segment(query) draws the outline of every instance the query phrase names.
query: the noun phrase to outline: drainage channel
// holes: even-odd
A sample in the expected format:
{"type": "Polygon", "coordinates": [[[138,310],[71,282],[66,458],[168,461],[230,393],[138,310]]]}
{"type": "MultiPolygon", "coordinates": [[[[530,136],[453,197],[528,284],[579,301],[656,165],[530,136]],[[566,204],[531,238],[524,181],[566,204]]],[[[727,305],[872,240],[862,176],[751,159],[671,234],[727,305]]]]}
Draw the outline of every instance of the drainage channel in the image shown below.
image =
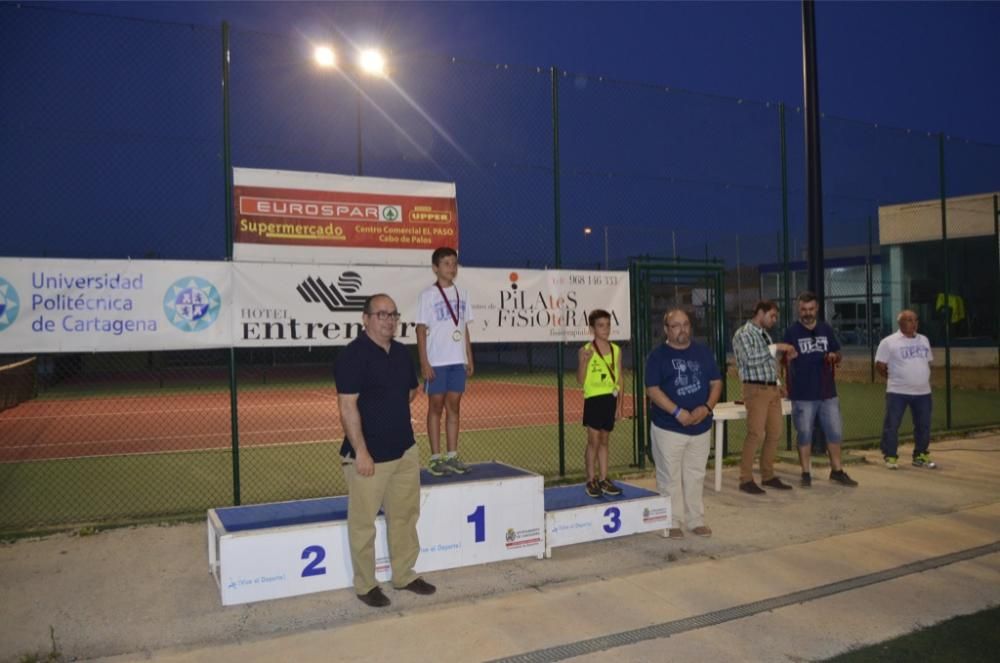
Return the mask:
{"type": "Polygon", "coordinates": [[[668,622],[594,638],[537,650],[495,660],[490,663],[546,663],[562,660],[655,639],[663,638],[706,627],[717,625],[796,604],[810,601],[865,587],[871,585],[965,561],[1000,551],[1000,541],[920,561],[881,571],[775,597],[668,622]]]}

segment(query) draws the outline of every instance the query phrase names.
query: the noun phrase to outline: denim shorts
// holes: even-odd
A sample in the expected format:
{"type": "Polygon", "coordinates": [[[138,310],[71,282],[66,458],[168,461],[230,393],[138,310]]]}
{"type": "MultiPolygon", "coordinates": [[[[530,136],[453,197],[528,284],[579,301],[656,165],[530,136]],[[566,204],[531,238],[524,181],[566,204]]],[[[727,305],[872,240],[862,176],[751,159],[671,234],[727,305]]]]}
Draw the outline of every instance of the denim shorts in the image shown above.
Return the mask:
{"type": "Polygon", "coordinates": [[[466,384],[466,368],[464,364],[454,364],[442,366],[434,366],[435,378],[432,380],[427,380],[425,384],[425,392],[429,395],[442,394],[448,392],[464,393],[466,384]]]}
{"type": "Polygon", "coordinates": [[[829,399],[808,401],[792,401],[792,419],[797,432],[797,443],[799,447],[811,445],[813,440],[813,431],[818,420],[828,443],[841,443],[843,436],[842,420],[839,405],[839,397],[829,399]]]}

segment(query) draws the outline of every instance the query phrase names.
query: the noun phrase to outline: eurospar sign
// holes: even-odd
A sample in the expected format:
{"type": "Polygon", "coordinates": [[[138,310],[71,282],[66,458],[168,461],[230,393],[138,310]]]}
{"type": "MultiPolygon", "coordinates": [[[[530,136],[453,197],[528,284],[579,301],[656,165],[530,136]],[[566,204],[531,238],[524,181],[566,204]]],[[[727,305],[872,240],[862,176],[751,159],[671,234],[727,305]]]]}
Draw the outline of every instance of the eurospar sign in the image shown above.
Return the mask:
{"type": "Polygon", "coordinates": [[[234,168],[234,256],[235,260],[354,264],[360,263],[409,265],[428,264],[433,250],[442,246],[458,248],[458,221],[455,183],[431,182],[312,173],[234,168]]]}

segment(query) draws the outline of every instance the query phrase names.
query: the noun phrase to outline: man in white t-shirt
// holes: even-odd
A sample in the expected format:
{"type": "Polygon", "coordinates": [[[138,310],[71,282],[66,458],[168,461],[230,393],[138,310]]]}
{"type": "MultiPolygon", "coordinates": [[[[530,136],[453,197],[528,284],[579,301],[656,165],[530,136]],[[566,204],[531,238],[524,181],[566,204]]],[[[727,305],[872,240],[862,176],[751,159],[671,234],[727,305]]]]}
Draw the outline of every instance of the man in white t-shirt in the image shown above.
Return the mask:
{"type": "Polygon", "coordinates": [[[885,338],[880,342],[875,356],[876,368],[879,374],[887,378],[886,409],[880,445],[887,469],[898,469],[898,429],[906,408],[910,407],[914,430],[915,444],[912,464],[916,467],[935,468],[936,464],[930,460],[929,452],[932,400],[930,380],[930,363],[934,359],[927,336],[917,333],[918,317],[913,310],[902,310],[897,317],[899,331],[885,338]]]}
{"type": "Polygon", "coordinates": [[[428,471],[436,476],[466,473],[469,469],[458,457],[460,402],[466,387],[466,378],[471,377],[474,371],[472,347],[467,323],[474,318],[467,290],[461,290],[455,283],[458,270],[458,253],[450,247],[439,247],[432,254],[432,268],[436,277],[435,283],[420,293],[418,301],[417,330],[418,352],[428,400],[427,431],[431,449],[428,471]],[[441,426],[442,412],[445,417],[447,453],[441,454],[441,426]]]}

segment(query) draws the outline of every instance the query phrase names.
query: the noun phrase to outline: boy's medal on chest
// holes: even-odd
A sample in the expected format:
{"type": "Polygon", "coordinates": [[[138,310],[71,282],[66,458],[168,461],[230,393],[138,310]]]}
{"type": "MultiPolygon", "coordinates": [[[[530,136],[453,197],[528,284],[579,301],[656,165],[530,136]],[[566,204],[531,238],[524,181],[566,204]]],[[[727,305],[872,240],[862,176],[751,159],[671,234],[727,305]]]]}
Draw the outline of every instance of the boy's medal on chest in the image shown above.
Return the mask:
{"type": "Polygon", "coordinates": [[[456,300],[456,304],[454,310],[444,290],[439,283],[435,283],[443,299],[451,318],[456,325],[456,329],[452,335],[453,342],[461,342],[463,335],[459,325],[460,298],[457,286],[455,286],[456,300]]]}

